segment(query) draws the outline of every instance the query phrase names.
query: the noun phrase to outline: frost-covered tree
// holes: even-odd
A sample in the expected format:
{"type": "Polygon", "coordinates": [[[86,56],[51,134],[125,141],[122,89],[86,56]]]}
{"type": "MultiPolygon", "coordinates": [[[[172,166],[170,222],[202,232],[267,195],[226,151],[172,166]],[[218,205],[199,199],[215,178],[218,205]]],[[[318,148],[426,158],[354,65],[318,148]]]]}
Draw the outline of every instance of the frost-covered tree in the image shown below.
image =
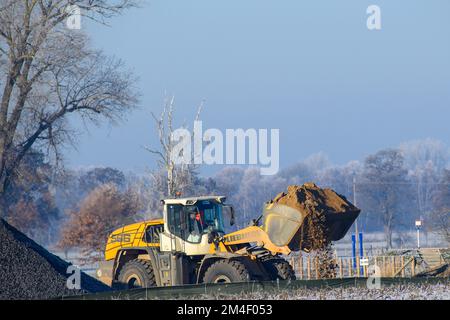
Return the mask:
{"type": "Polygon", "coordinates": [[[360,177],[362,170],[362,164],[358,161],[351,161],[343,166],[330,166],[318,172],[318,179],[317,183],[323,187],[328,187],[333,189],[340,194],[344,195],[351,201],[353,201],[353,194],[354,190],[353,185],[355,183],[357,187],[360,181],[360,177]]]}
{"type": "Polygon", "coordinates": [[[82,174],[79,179],[80,188],[86,192],[90,192],[90,191],[99,186],[106,184],[114,184],[120,189],[125,187],[126,181],[125,176],[123,172],[117,169],[109,167],[99,167],[88,170],[82,174]]]}
{"type": "Polygon", "coordinates": [[[440,172],[448,166],[450,158],[450,152],[449,147],[445,145],[442,141],[428,138],[428,139],[409,141],[401,144],[399,148],[405,160],[405,167],[409,170],[413,170],[416,168],[428,167],[431,162],[436,171],[440,172]]]}
{"type": "Polygon", "coordinates": [[[408,170],[410,180],[416,194],[415,198],[419,215],[424,219],[428,218],[433,210],[433,199],[436,195],[439,189],[439,181],[443,175],[443,171],[449,163],[450,156],[449,149],[443,142],[432,139],[425,139],[412,141],[401,144],[400,149],[405,160],[405,165],[408,170]]]}
{"type": "Polygon", "coordinates": [[[277,194],[285,189],[287,184],[285,178],[277,176],[262,176],[259,169],[250,167],[250,168],[245,169],[237,194],[234,198],[236,202],[234,204],[236,208],[236,220],[239,225],[246,226],[250,223],[252,219],[257,219],[263,212],[265,203],[274,198],[277,194]]]}
{"type": "MultiPolygon", "coordinates": [[[[154,187],[159,188],[155,191],[165,194],[166,197],[174,197],[178,193],[187,194],[192,193],[192,186],[197,175],[197,167],[194,163],[193,159],[193,155],[178,155],[192,160],[189,164],[181,163],[176,163],[174,157],[174,153],[177,143],[174,139],[174,132],[177,128],[174,128],[174,113],[175,109],[174,102],[174,96],[165,98],[163,110],[158,117],[153,112],[152,115],[157,131],[159,140],[159,148],[147,147],[146,150],[157,156],[158,169],[151,174],[154,181],[154,187]],[[160,180],[162,171],[167,175],[164,180],[160,180]],[[160,189],[165,185],[165,191],[160,189]]],[[[199,120],[200,114],[204,103],[201,103],[197,110],[194,121],[199,120]]]]}
{"type": "Polygon", "coordinates": [[[431,230],[435,232],[441,236],[448,243],[450,243],[450,170],[444,170],[443,176],[439,183],[439,187],[438,191],[433,199],[434,204],[434,208],[431,214],[431,230]]]}
{"type": "Polygon", "coordinates": [[[407,171],[404,166],[404,160],[402,155],[399,150],[393,149],[385,149],[367,157],[364,163],[363,180],[360,186],[363,198],[363,207],[360,203],[360,207],[367,212],[365,213],[371,215],[371,221],[378,224],[381,224],[384,230],[386,243],[390,249],[393,245],[393,232],[401,221],[402,214],[407,210],[403,206],[405,203],[405,199],[410,184],[407,178],[407,171]]]}
{"type": "Polygon", "coordinates": [[[330,166],[329,158],[323,153],[317,153],[319,154],[314,154],[299,162],[284,169],[280,170],[278,176],[284,178],[290,184],[295,184],[299,185],[307,182],[316,180],[318,176],[319,171],[324,169],[330,166]]]}
{"type": "MultiPolygon", "coordinates": [[[[84,17],[102,21],[121,12],[135,3],[130,0],[107,1],[103,0],[1,0],[0,6],[0,201],[14,178],[19,174],[20,164],[31,148],[49,151],[48,156],[58,163],[61,157],[61,146],[65,143],[73,143],[76,136],[69,120],[75,116],[82,118],[86,123],[98,123],[104,119],[114,121],[120,119],[124,113],[136,105],[137,98],[134,88],[135,79],[123,66],[122,62],[89,47],[87,38],[83,30],[71,30],[66,27],[66,19],[73,13],[68,9],[76,4],[84,17]]],[[[4,213],[3,205],[0,214],[4,213]]]]}

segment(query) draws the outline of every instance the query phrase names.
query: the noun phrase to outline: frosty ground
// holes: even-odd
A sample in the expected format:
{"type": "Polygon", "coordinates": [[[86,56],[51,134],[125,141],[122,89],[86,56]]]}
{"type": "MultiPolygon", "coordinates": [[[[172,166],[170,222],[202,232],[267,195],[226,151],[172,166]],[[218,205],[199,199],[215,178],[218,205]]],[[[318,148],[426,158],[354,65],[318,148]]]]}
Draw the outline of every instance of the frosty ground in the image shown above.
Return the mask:
{"type": "Polygon", "coordinates": [[[251,293],[231,294],[221,294],[193,296],[186,298],[195,300],[204,299],[237,300],[247,299],[250,300],[258,300],[262,299],[267,300],[450,300],[450,282],[445,280],[439,283],[403,284],[398,284],[382,286],[380,289],[370,289],[358,287],[315,288],[309,288],[289,290],[281,290],[277,292],[271,291],[260,291],[251,293]]]}

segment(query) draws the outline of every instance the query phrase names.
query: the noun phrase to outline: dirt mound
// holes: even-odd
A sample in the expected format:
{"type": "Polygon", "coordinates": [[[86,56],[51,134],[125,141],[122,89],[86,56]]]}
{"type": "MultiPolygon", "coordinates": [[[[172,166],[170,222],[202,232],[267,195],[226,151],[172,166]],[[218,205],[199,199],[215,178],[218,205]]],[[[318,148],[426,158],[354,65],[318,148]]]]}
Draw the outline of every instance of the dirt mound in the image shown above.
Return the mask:
{"type": "Polygon", "coordinates": [[[334,260],[331,242],[339,240],[343,238],[359,214],[360,210],[352,204],[343,196],[338,194],[331,189],[323,189],[312,183],[306,183],[301,186],[294,185],[288,186],[287,192],[283,192],[277,195],[270,203],[288,206],[297,210],[302,217],[303,221],[300,228],[289,243],[289,248],[294,251],[303,250],[308,252],[312,250],[312,258],[318,260],[319,266],[319,276],[322,278],[332,278],[335,274],[336,264],[334,260]]]}
{"type": "Polygon", "coordinates": [[[316,212],[320,214],[326,213],[329,214],[337,214],[341,213],[344,214],[350,212],[359,212],[359,209],[352,204],[343,196],[328,188],[323,189],[312,183],[306,183],[301,186],[294,185],[288,186],[287,193],[283,192],[277,195],[272,201],[272,202],[289,206],[299,210],[301,213],[308,214],[316,212]]]}
{"type": "Polygon", "coordinates": [[[0,299],[46,299],[66,295],[73,295],[88,292],[96,292],[109,290],[109,288],[100,282],[84,273],[81,273],[81,290],[69,290],[66,285],[68,274],[66,273],[69,263],[52,254],[2,219],[0,219],[0,299]]]}
{"type": "Polygon", "coordinates": [[[287,192],[282,192],[269,202],[288,206],[298,210],[305,220],[298,234],[293,238],[299,241],[291,246],[299,245],[301,249],[314,249],[324,247],[327,242],[340,240],[345,235],[359,214],[360,210],[351,203],[343,196],[338,194],[331,189],[323,189],[312,183],[306,183],[300,186],[294,185],[288,186],[287,192]]]}

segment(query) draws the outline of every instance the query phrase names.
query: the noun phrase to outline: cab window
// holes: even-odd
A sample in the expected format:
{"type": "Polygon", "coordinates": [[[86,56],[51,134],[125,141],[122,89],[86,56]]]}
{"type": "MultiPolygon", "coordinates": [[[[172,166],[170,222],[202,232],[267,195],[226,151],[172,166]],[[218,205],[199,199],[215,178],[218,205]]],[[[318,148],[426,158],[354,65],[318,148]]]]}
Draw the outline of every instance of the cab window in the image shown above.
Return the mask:
{"type": "Polygon", "coordinates": [[[144,242],[149,243],[155,244],[159,244],[160,240],[160,233],[163,232],[163,225],[148,225],[145,231],[144,238],[144,242]]]}
{"type": "Polygon", "coordinates": [[[202,235],[211,231],[222,232],[223,234],[222,206],[215,201],[203,200],[198,202],[194,205],[188,205],[184,206],[179,204],[171,204],[167,206],[168,221],[169,231],[174,235],[186,241],[193,243],[200,243],[202,235]]]}
{"type": "Polygon", "coordinates": [[[168,224],[169,230],[172,234],[181,238],[185,240],[186,230],[186,218],[185,213],[183,209],[183,206],[178,204],[171,204],[167,206],[168,224]]]}

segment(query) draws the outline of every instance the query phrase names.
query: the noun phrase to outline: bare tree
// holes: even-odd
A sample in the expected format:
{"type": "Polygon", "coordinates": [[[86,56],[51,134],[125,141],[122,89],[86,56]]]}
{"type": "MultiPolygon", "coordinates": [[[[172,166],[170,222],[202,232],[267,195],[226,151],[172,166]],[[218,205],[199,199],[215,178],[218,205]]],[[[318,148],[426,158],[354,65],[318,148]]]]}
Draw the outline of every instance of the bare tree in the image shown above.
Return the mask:
{"type": "Polygon", "coordinates": [[[450,170],[443,170],[443,176],[439,184],[439,189],[434,198],[433,199],[434,204],[434,208],[431,214],[431,224],[432,230],[441,236],[448,243],[450,243],[450,170]]]}
{"type": "Polygon", "coordinates": [[[450,155],[448,147],[441,141],[428,138],[429,139],[411,141],[401,144],[400,149],[405,160],[405,165],[408,170],[411,181],[415,186],[417,205],[420,216],[425,217],[429,215],[433,209],[433,199],[438,191],[439,187],[438,181],[448,163],[450,155]]]}
{"type": "MultiPolygon", "coordinates": [[[[193,177],[196,175],[196,167],[191,160],[191,164],[176,164],[174,160],[173,153],[175,142],[173,137],[174,129],[173,119],[174,115],[174,96],[165,99],[163,110],[158,118],[154,113],[151,113],[157,129],[160,147],[160,149],[155,149],[147,147],[145,149],[154,154],[158,157],[158,165],[160,171],[155,171],[152,173],[153,185],[157,186],[158,190],[162,190],[162,186],[166,185],[167,195],[168,197],[172,197],[176,195],[176,192],[188,189],[192,184],[193,177]],[[167,173],[167,178],[165,181],[161,179],[161,170],[163,170],[167,173]]],[[[198,121],[203,107],[203,101],[198,108],[194,121],[198,121]]]]}
{"type": "Polygon", "coordinates": [[[21,161],[30,148],[46,148],[55,161],[61,160],[60,146],[65,143],[74,141],[74,131],[69,125],[69,116],[76,114],[84,121],[98,123],[103,117],[114,122],[122,117],[124,112],[137,104],[137,96],[134,92],[134,79],[130,73],[124,70],[122,62],[105,56],[100,52],[88,48],[87,40],[83,32],[66,28],[65,22],[69,15],[68,7],[72,5],[79,6],[84,17],[101,22],[135,4],[132,0],[107,1],[103,0],[0,0],[0,195],[2,196],[16,174],[21,161]]]}
{"type": "Polygon", "coordinates": [[[388,248],[392,248],[393,240],[393,231],[399,226],[402,210],[402,204],[406,204],[404,196],[408,194],[409,183],[407,180],[407,172],[404,166],[404,162],[402,154],[397,149],[385,149],[367,157],[364,164],[363,181],[360,187],[364,202],[362,208],[365,208],[366,214],[370,214],[374,216],[374,221],[380,221],[383,227],[388,248]]]}

